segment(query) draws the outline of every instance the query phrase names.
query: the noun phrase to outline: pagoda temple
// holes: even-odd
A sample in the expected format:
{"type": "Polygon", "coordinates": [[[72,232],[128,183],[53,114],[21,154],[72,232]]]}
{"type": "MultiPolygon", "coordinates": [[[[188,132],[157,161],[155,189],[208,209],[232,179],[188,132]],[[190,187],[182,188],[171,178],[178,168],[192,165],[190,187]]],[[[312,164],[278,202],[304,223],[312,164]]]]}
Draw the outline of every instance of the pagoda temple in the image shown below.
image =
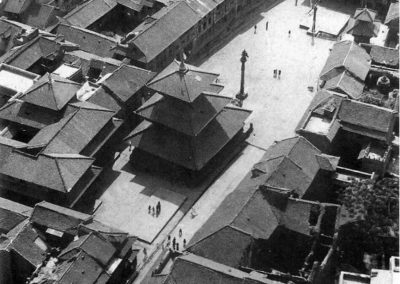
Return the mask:
{"type": "Polygon", "coordinates": [[[138,109],[135,113],[144,119],[128,136],[126,140],[130,141],[136,148],[193,171],[199,171],[238,134],[242,132],[245,120],[250,115],[251,111],[227,105],[232,101],[230,97],[219,95],[223,87],[218,81],[219,74],[208,72],[175,60],[146,85],[156,93],[138,109]]]}
{"type": "Polygon", "coordinates": [[[370,39],[373,37],[377,37],[379,30],[379,22],[375,22],[376,11],[365,8],[360,8],[356,10],[353,18],[349,19],[347,29],[347,33],[353,35],[355,43],[370,43],[370,39]]]}

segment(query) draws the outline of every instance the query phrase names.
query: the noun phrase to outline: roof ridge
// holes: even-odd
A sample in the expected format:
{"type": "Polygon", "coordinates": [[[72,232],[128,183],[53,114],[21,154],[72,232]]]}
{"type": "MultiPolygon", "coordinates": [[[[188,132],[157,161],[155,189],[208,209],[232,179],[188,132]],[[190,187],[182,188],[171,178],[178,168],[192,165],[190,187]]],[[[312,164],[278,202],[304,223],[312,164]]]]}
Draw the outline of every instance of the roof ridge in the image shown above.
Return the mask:
{"type": "Polygon", "coordinates": [[[145,84],[150,88],[152,88],[149,86],[164,79],[173,75],[177,72],[180,72],[177,70],[169,73],[168,73],[161,77],[156,79],[154,78],[148,83],[145,84]]]}
{"type": "Polygon", "coordinates": [[[56,158],[54,159],[57,167],[58,171],[59,174],[64,187],[64,192],[69,192],[68,188],[61,172],[61,168],[58,162],[58,159],[56,158]]]}
{"type": "Polygon", "coordinates": [[[230,227],[232,224],[243,210],[244,210],[245,207],[248,203],[254,196],[257,191],[260,190],[259,187],[260,186],[256,186],[255,190],[253,190],[252,194],[249,195],[247,199],[246,197],[246,202],[244,204],[237,213],[236,215],[232,216],[232,220],[228,223],[230,227]]]}

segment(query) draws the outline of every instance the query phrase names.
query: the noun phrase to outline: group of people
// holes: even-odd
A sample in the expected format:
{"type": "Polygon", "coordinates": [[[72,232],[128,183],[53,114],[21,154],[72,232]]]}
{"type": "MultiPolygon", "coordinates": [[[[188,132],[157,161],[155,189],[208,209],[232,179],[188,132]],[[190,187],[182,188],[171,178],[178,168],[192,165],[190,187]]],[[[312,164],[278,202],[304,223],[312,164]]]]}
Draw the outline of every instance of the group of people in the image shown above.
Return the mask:
{"type": "Polygon", "coordinates": [[[150,205],[148,207],[148,214],[152,215],[154,217],[158,217],[160,215],[161,211],[161,205],[160,201],[158,201],[155,207],[150,205]]]}
{"type": "MultiPolygon", "coordinates": [[[[179,251],[180,249],[180,244],[179,239],[182,239],[183,235],[182,229],[180,227],[179,232],[179,237],[177,241],[176,237],[174,237],[172,239],[172,243],[171,242],[171,237],[169,234],[167,241],[167,247],[172,249],[174,251],[179,251]],[[171,248],[171,243],[172,245],[172,247],[171,248]]],[[[186,248],[186,239],[183,238],[183,242],[181,248],[184,249],[186,248]]]]}
{"type": "MultiPolygon", "coordinates": [[[[254,28],[254,34],[258,33],[257,32],[257,25],[255,25],[254,28]]],[[[266,32],[268,29],[269,22],[267,20],[266,24],[265,28],[266,26],[266,32]]]]}
{"type": "Polygon", "coordinates": [[[276,78],[280,79],[281,75],[281,70],[275,69],[274,69],[273,73],[273,77],[276,78]]]}

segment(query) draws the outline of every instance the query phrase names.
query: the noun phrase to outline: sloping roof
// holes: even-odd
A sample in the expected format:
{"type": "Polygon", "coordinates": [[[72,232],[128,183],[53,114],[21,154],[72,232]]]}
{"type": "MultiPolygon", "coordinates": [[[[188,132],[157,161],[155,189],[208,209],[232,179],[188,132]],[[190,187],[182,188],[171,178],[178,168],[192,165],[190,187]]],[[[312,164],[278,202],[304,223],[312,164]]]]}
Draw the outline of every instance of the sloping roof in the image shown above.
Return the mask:
{"type": "Polygon", "coordinates": [[[354,19],[362,21],[374,22],[377,12],[376,14],[376,11],[366,8],[359,8],[355,10],[354,19]]]}
{"type": "Polygon", "coordinates": [[[230,108],[226,108],[219,113],[219,115],[212,121],[195,137],[188,136],[171,129],[162,126],[158,124],[153,124],[147,121],[142,122],[126,139],[132,141],[132,144],[145,151],[169,161],[177,164],[192,170],[200,170],[213,157],[242,129],[244,120],[249,116],[251,112],[242,109],[230,108]]]}
{"type": "Polygon", "coordinates": [[[138,91],[145,86],[147,82],[155,76],[155,73],[150,71],[133,66],[124,64],[116,70],[104,81],[102,83],[103,86],[114,93],[122,102],[126,102],[138,91]]]}
{"type": "Polygon", "coordinates": [[[22,215],[17,212],[12,211],[7,209],[8,208],[3,208],[0,204],[0,234],[6,234],[12,229],[23,221],[28,217],[23,215],[22,215]]]}
{"type": "Polygon", "coordinates": [[[202,18],[184,1],[180,1],[169,6],[162,8],[161,10],[154,14],[131,32],[133,34],[137,34],[133,39],[129,40],[129,44],[133,44],[144,54],[147,63],[150,62],[195,25],[202,18]]]}
{"type": "Polygon", "coordinates": [[[203,17],[212,11],[220,4],[225,0],[186,0],[186,1],[190,6],[194,10],[202,17],[203,17]]]}
{"type": "Polygon", "coordinates": [[[138,109],[134,112],[137,114],[152,122],[161,124],[190,136],[196,136],[209,122],[213,120],[218,113],[231,101],[231,98],[224,97],[216,95],[203,95],[196,99],[194,103],[189,104],[185,102],[160,95],[161,94],[156,93],[138,109]]]}
{"type": "Polygon", "coordinates": [[[259,284],[263,283],[268,284],[279,284],[284,282],[267,279],[267,275],[259,273],[249,273],[230,267],[200,256],[189,253],[178,257],[174,262],[171,271],[163,284],[184,284],[195,283],[199,284],[204,283],[213,283],[236,284],[259,284]]]}
{"type": "Polygon", "coordinates": [[[11,200],[4,198],[0,197],[0,208],[8,210],[12,212],[14,212],[24,216],[28,217],[31,215],[33,208],[11,200]]]}
{"type": "Polygon", "coordinates": [[[340,41],[342,42],[335,43],[331,52],[320,74],[320,78],[323,80],[327,80],[335,76],[339,73],[343,71],[344,69],[350,72],[354,76],[358,78],[362,81],[364,81],[369,71],[371,62],[370,57],[366,51],[354,42],[350,41],[340,41]],[[339,69],[336,72],[335,69],[339,69]]]}
{"type": "Polygon", "coordinates": [[[5,21],[2,19],[0,19],[0,38],[1,42],[6,46],[2,47],[4,48],[3,52],[6,52],[10,50],[14,45],[14,38],[22,31],[22,27],[15,25],[14,25],[9,22],[5,21]]]}
{"type": "Polygon", "coordinates": [[[365,83],[354,77],[350,75],[348,71],[344,70],[343,72],[339,73],[335,76],[325,82],[324,89],[341,92],[347,95],[351,98],[355,99],[359,99],[361,96],[363,92],[365,83]]]}
{"type": "Polygon", "coordinates": [[[331,172],[335,170],[336,165],[334,164],[329,167],[324,166],[320,168],[324,159],[326,164],[331,164],[331,160],[326,156],[322,156],[320,151],[307,140],[304,137],[298,136],[297,137],[289,138],[278,142],[269,147],[260,162],[254,165],[253,169],[263,180],[264,185],[269,186],[293,190],[301,196],[305,194],[310,187],[313,181],[320,172],[321,169],[331,169],[331,172]]]}
{"type": "Polygon", "coordinates": [[[119,42],[113,38],[82,28],[77,27],[69,25],[64,23],[60,23],[57,28],[57,34],[63,35],[65,39],[73,43],[78,44],[80,49],[104,57],[113,57],[116,48],[119,42]]]}
{"type": "Polygon", "coordinates": [[[7,0],[7,1],[3,9],[6,12],[16,14],[20,14],[24,12],[24,11],[32,1],[33,0],[7,0]]]}
{"type": "Polygon", "coordinates": [[[100,87],[95,90],[95,91],[91,97],[87,99],[87,102],[89,102],[109,109],[117,113],[122,109],[123,105],[115,96],[115,95],[101,87],[100,87]]]}
{"type": "Polygon", "coordinates": [[[187,64],[183,65],[179,62],[175,60],[148,83],[148,87],[161,94],[168,96],[190,103],[194,102],[202,93],[213,93],[218,94],[223,88],[223,86],[216,83],[216,79],[218,78],[219,74],[208,72],[187,64]]]}
{"type": "Polygon", "coordinates": [[[394,113],[390,110],[385,108],[379,107],[373,105],[355,101],[349,100],[344,100],[341,105],[338,115],[338,117],[342,122],[365,128],[382,132],[386,134],[390,130],[393,123],[394,117],[394,113]]]}
{"type": "Polygon", "coordinates": [[[137,12],[140,12],[142,9],[146,0],[116,0],[117,3],[121,5],[131,9],[137,12]]]}
{"type": "Polygon", "coordinates": [[[10,244],[9,248],[18,254],[26,260],[35,268],[41,265],[46,258],[46,252],[39,247],[35,242],[39,236],[35,229],[28,223],[27,223],[10,244]]]}
{"type": "Polygon", "coordinates": [[[397,25],[399,24],[399,2],[392,2],[389,7],[389,9],[386,16],[384,24],[385,23],[386,25],[391,24],[392,20],[393,22],[393,24],[397,25]],[[397,21],[397,24],[396,23],[397,21]]]}
{"type": "Polygon", "coordinates": [[[78,102],[67,105],[66,116],[58,122],[50,125],[42,129],[33,137],[29,143],[32,146],[44,146],[43,153],[80,153],[87,146],[112,118],[116,114],[112,111],[87,102],[78,102]]]}
{"type": "Polygon", "coordinates": [[[34,83],[32,87],[19,98],[20,99],[31,104],[50,109],[57,111],[63,109],[66,104],[74,97],[77,91],[81,88],[80,84],[70,80],[64,78],[55,74],[45,73],[38,81],[34,83]]]}
{"type": "Polygon", "coordinates": [[[76,240],[72,242],[59,254],[59,258],[67,260],[71,257],[71,253],[75,255],[77,251],[82,250],[93,258],[97,260],[104,268],[113,257],[116,252],[116,250],[114,246],[106,240],[99,236],[95,233],[89,233],[88,235],[82,236],[76,240]]]}
{"type": "Polygon", "coordinates": [[[24,22],[29,25],[35,27],[42,29],[46,28],[50,25],[55,23],[57,19],[56,17],[57,13],[57,10],[55,6],[44,4],[42,4],[34,2],[29,8],[29,13],[26,13],[26,15],[24,18],[24,22]]]}
{"type": "Polygon", "coordinates": [[[44,201],[36,204],[31,215],[30,220],[33,223],[47,228],[51,228],[63,232],[70,232],[71,230],[76,231],[78,226],[81,222],[86,222],[93,217],[90,215],[86,214],[73,210],[44,201]]]}
{"type": "Polygon", "coordinates": [[[17,149],[10,145],[7,138],[0,138],[0,157],[3,162],[0,166],[0,173],[7,176],[30,183],[45,187],[54,190],[66,193],[70,191],[95,161],[90,158],[75,154],[40,154],[36,156],[31,155],[25,152],[23,148],[28,148],[28,144],[26,147],[17,149]]]}
{"type": "Polygon", "coordinates": [[[0,118],[6,120],[31,127],[36,129],[40,129],[46,126],[55,122],[60,118],[58,114],[51,110],[42,108],[38,106],[34,105],[18,100],[13,101],[9,102],[0,108],[0,118]]]}
{"type": "Polygon", "coordinates": [[[92,24],[112,10],[117,4],[117,1],[113,0],[90,0],[80,5],[63,17],[66,21],[72,25],[83,28],[87,28],[92,24]]]}
{"type": "Polygon", "coordinates": [[[382,65],[393,68],[398,68],[399,66],[399,50],[397,49],[386,47],[375,45],[371,45],[371,48],[369,53],[372,59],[372,63],[382,65]]]}
{"type": "Polygon", "coordinates": [[[372,22],[360,21],[353,19],[349,19],[348,24],[346,28],[346,33],[356,36],[371,37],[377,37],[379,31],[379,27],[380,23],[376,22],[372,22]]]}

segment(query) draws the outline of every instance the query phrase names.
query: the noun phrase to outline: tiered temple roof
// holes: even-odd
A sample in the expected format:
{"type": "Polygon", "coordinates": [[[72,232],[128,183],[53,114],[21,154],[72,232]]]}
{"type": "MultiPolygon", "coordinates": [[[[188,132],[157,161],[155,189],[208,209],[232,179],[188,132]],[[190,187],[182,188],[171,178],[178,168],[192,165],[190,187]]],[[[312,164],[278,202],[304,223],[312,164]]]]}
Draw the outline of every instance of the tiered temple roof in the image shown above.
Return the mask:
{"type": "Polygon", "coordinates": [[[211,158],[215,156],[243,127],[243,123],[251,112],[243,109],[228,106],[230,98],[219,95],[224,86],[217,83],[218,74],[212,73],[198,69],[198,68],[175,61],[158,74],[153,80],[148,83],[148,87],[157,93],[135,112],[145,120],[127,137],[133,144],[140,149],[179,165],[192,170],[201,170],[211,158]]]}

